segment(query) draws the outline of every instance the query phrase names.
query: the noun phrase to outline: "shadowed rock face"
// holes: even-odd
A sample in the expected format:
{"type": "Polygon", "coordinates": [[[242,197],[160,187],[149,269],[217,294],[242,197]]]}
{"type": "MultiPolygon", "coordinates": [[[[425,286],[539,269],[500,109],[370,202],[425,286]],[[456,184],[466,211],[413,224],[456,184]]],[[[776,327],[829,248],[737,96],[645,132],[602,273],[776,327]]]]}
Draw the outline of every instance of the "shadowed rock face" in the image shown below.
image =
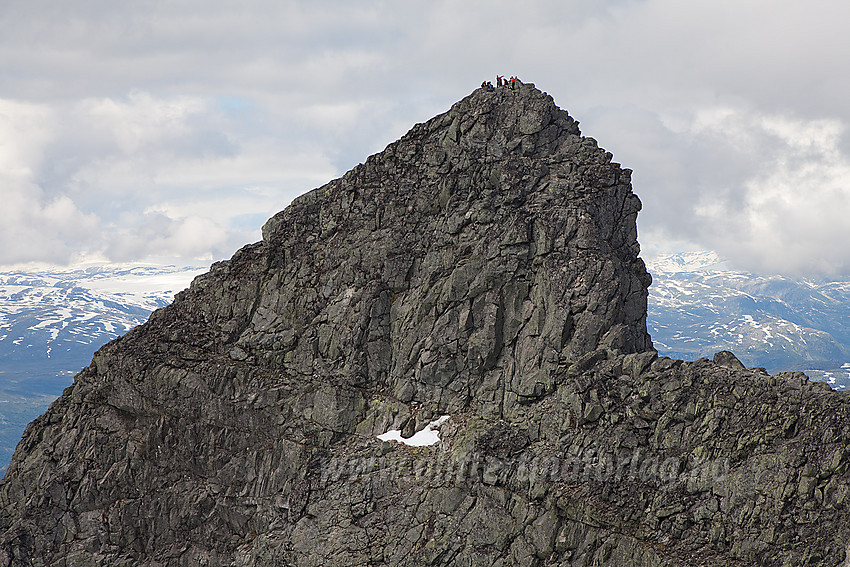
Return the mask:
{"type": "Polygon", "coordinates": [[[260,363],[306,379],[317,374],[334,384],[378,389],[404,402],[418,401],[437,411],[458,411],[471,406],[497,416],[504,406],[539,397],[554,387],[551,377],[557,367],[603,345],[631,353],[652,348],[645,326],[647,288],[651,280],[638,256],[635,222],[640,203],[629,187],[629,170],[622,170],[593,140],[581,137],[576,123],[546,95],[528,85],[519,91],[476,92],[446,113],[412,129],[406,136],[336,181],[302,197],[269,221],[264,230],[266,269],[249,325],[241,330],[236,345],[260,363]]]}
{"type": "Polygon", "coordinates": [[[300,198],[264,226],[263,241],[241,249],[230,261],[219,263],[146,323],[102,348],[50,410],[29,426],[0,489],[0,565],[27,565],[616,565],[765,564],[840,564],[848,535],[847,398],[809,383],[802,374],[772,376],[742,367],[731,353],[689,364],[656,357],[645,328],[648,275],[638,255],[635,222],[640,205],[628,176],[592,139],[581,137],[576,122],[531,84],[513,90],[477,91],[338,179],[300,198]],[[441,426],[439,444],[416,448],[375,439],[390,428],[413,434],[443,413],[452,416],[441,426]]]}

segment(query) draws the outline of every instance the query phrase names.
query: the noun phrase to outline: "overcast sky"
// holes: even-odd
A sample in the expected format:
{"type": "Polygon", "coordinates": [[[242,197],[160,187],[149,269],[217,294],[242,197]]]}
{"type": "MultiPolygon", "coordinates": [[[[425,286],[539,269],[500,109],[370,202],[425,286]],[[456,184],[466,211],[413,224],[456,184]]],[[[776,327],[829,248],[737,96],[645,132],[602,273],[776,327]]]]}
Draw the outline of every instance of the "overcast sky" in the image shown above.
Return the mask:
{"type": "Polygon", "coordinates": [[[850,3],[839,1],[658,0],[388,1],[297,2],[276,0],[132,2],[105,0],[3,0],[0,8],[0,265],[30,262],[61,264],[83,260],[136,261],[158,259],[190,264],[228,258],[239,246],[259,239],[262,222],[297,196],[338,176],[402,135],[413,125],[443,111],[495,74],[516,75],[546,91],[625,167],[633,169],[633,187],[645,205],[638,222],[644,257],[677,250],[714,250],[740,268],[765,273],[850,274],[850,43],[847,39],[850,3]]]}

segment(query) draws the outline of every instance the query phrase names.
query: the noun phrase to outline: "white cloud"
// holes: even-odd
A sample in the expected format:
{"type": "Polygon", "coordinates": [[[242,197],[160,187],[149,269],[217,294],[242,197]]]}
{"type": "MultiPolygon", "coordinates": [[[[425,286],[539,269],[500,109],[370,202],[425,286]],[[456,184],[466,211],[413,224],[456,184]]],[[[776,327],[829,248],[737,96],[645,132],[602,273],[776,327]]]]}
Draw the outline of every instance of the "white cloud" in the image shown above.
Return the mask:
{"type": "Polygon", "coordinates": [[[161,98],[136,90],[124,98],[85,99],[73,104],[54,106],[0,101],[0,178],[3,182],[4,226],[0,233],[0,265],[28,261],[69,262],[80,256],[110,258],[118,261],[140,259],[153,255],[208,259],[226,257],[242,244],[258,238],[261,224],[298,194],[324,183],[338,172],[320,151],[271,136],[257,136],[245,131],[242,111],[226,112],[218,100],[184,96],[161,98]],[[245,227],[246,217],[255,226],[245,227]]]}
{"type": "Polygon", "coordinates": [[[126,100],[102,99],[84,99],[76,111],[91,124],[91,128],[115,143],[117,150],[125,154],[132,154],[155,145],[181,140],[189,133],[188,119],[193,115],[201,114],[208,111],[206,102],[199,98],[182,96],[169,99],[156,99],[146,92],[134,91],[129,94],[126,100]]]}
{"type": "Polygon", "coordinates": [[[850,255],[843,244],[850,238],[850,207],[850,157],[840,151],[845,127],[839,120],[804,120],[760,113],[754,110],[725,108],[704,110],[693,117],[692,127],[666,133],[670,141],[692,146],[686,153],[701,161],[697,163],[686,163],[667,180],[654,179],[658,183],[644,192],[644,201],[651,204],[653,225],[665,229],[667,238],[678,236],[714,249],[740,266],[771,273],[828,274],[850,271],[850,255]],[[689,180],[686,175],[690,170],[703,173],[689,180]],[[708,148],[724,148],[728,151],[711,152],[708,148]]]}
{"type": "Polygon", "coordinates": [[[215,260],[216,253],[220,254],[232,244],[228,240],[228,230],[211,220],[195,216],[175,219],[159,213],[148,213],[135,220],[134,225],[117,228],[111,235],[104,252],[108,259],[119,262],[151,257],[181,257],[196,260],[215,260]]]}
{"type": "Polygon", "coordinates": [[[97,218],[83,213],[67,195],[48,195],[33,181],[44,159],[41,150],[51,139],[50,125],[53,114],[44,106],[0,99],[0,201],[2,205],[0,228],[0,264],[33,261],[66,262],[72,257],[74,247],[92,237],[97,232],[97,218]]]}
{"type": "Polygon", "coordinates": [[[50,132],[47,126],[51,114],[48,106],[11,100],[0,99],[0,170],[6,178],[27,179],[32,175],[32,168],[39,166],[40,154],[40,149],[50,137],[50,132]]]}

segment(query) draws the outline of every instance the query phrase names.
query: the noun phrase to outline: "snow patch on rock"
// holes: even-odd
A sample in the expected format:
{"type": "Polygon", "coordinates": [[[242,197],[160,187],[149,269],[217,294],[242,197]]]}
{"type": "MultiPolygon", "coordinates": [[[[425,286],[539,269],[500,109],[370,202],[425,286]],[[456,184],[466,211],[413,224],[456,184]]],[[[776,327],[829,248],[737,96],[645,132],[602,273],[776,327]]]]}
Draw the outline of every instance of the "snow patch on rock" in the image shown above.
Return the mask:
{"type": "Polygon", "coordinates": [[[411,446],[417,447],[434,445],[440,441],[438,428],[451,417],[448,415],[444,415],[436,420],[432,421],[424,428],[408,438],[402,438],[400,430],[391,430],[376,437],[382,441],[396,441],[411,446]]]}

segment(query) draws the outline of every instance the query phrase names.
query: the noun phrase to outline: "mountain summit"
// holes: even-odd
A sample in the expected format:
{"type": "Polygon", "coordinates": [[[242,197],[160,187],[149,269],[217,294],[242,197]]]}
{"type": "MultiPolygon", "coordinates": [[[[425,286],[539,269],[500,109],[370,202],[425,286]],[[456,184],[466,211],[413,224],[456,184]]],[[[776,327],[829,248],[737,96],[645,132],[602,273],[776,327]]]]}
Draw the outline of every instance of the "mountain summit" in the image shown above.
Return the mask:
{"type": "Polygon", "coordinates": [[[28,426],[0,489],[0,565],[592,565],[688,565],[697,556],[703,564],[840,562],[848,540],[847,399],[797,375],[745,369],[730,352],[689,364],[657,357],[645,328],[648,273],[639,257],[635,220],[641,205],[624,170],[544,93],[527,83],[514,89],[478,90],[334,181],[299,198],[265,224],[262,239],[215,266],[146,323],[102,348],[48,412],[28,426]]]}

